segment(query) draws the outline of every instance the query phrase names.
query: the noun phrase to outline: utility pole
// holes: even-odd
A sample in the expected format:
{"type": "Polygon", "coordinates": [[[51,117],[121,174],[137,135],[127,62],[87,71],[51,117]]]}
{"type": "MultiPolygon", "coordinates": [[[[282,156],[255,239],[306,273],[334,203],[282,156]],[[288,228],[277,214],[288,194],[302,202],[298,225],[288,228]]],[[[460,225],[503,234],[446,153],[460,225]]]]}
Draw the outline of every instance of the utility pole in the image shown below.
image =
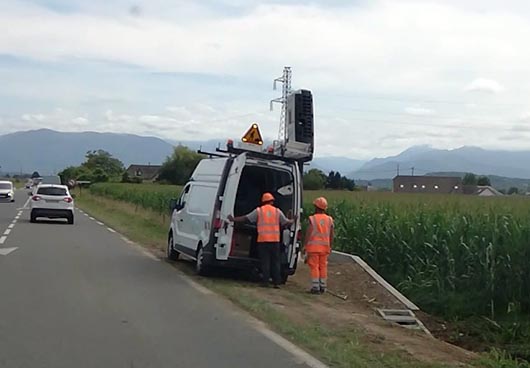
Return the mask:
{"type": "Polygon", "coordinates": [[[398,162],[397,167],[397,176],[401,175],[400,174],[400,166],[398,162]]]}
{"type": "Polygon", "coordinates": [[[414,176],[414,172],[415,168],[413,167],[411,167],[411,172],[412,176],[414,176]]]}
{"type": "Polygon", "coordinates": [[[273,88],[275,91],[277,87],[277,83],[282,83],[282,97],[271,100],[270,105],[270,110],[273,111],[273,103],[282,103],[281,111],[280,124],[278,136],[279,145],[284,146],[287,141],[286,117],[287,109],[287,97],[291,92],[291,82],[292,74],[291,67],[284,67],[283,73],[281,77],[275,79],[273,83],[273,88]]]}

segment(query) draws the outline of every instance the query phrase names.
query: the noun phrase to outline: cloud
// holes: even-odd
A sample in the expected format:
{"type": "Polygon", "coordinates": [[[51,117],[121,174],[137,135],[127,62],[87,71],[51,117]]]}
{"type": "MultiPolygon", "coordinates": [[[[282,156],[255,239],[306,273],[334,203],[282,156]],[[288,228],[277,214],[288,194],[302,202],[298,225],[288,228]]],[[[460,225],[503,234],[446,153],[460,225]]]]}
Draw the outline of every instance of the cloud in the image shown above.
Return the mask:
{"type": "Polygon", "coordinates": [[[72,123],[78,126],[85,126],[89,124],[89,120],[87,118],[83,117],[77,117],[72,119],[72,123]]]}
{"type": "Polygon", "coordinates": [[[465,87],[465,91],[470,92],[482,92],[494,94],[497,94],[504,91],[504,87],[494,80],[482,78],[478,78],[473,81],[465,87]]]}
{"type": "Polygon", "coordinates": [[[42,114],[23,114],[21,117],[22,120],[26,122],[44,122],[46,119],[46,115],[42,114]]]}
{"type": "Polygon", "coordinates": [[[522,114],[521,113],[520,119],[521,121],[526,122],[530,122],[530,112],[526,112],[522,114]]]}
{"type": "Polygon", "coordinates": [[[412,115],[423,116],[427,116],[435,114],[435,111],[432,109],[425,108],[419,107],[406,107],[404,111],[408,114],[412,115]]]}

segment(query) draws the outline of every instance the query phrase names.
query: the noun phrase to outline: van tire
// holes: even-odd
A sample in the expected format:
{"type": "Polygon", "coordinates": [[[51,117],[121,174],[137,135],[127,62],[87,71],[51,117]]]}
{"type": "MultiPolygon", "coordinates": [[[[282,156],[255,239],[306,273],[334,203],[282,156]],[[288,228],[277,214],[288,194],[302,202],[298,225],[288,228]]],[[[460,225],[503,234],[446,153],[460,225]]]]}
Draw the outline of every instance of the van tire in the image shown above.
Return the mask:
{"type": "Polygon", "coordinates": [[[177,261],[179,258],[179,252],[175,251],[173,244],[174,242],[173,233],[172,231],[169,233],[167,245],[166,254],[167,259],[173,261],[177,261]]]}
{"type": "Polygon", "coordinates": [[[204,262],[204,251],[201,242],[198,246],[196,254],[196,273],[201,276],[208,276],[209,274],[210,269],[204,262]]]}
{"type": "Polygon", "coordinates": [[[37,218],[34,212],[32,211],[30,215],[30,223],[35,223],[37,218]]]}

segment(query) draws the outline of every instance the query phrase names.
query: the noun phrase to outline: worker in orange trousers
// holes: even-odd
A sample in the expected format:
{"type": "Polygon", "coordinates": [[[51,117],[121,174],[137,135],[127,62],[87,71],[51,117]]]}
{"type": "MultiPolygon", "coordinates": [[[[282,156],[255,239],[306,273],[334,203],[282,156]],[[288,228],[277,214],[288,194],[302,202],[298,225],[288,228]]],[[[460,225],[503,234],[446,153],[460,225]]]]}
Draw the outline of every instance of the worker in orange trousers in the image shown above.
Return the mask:
{"type": "Polygon", "coordinates": [[[313,202],[315,209],[315,214],[309,217],[309,226],[306,232],[304,251],[306,254],[306,259],[311,271],[311,294],[317,294],[324,293],[327,288],[327,271],[328,257],[331,252],[334,234],[333,218],[325,213],[328,207],[327,199],[323,197],[319,197],[313,202]]]}

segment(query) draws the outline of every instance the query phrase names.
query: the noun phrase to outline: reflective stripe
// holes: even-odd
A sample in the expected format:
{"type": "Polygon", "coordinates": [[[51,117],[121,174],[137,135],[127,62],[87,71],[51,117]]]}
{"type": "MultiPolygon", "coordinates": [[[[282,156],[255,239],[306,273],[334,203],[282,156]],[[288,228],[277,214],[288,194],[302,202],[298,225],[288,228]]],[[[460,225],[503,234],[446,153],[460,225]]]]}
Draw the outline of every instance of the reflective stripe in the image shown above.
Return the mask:
{"type": "Polygon", "coordinates": [[[257,209],[258,218],[257,225],[258,235],[257,242],[280,242],[280,211],[275,207],[271,205],[265,205],[257,209]]]}

